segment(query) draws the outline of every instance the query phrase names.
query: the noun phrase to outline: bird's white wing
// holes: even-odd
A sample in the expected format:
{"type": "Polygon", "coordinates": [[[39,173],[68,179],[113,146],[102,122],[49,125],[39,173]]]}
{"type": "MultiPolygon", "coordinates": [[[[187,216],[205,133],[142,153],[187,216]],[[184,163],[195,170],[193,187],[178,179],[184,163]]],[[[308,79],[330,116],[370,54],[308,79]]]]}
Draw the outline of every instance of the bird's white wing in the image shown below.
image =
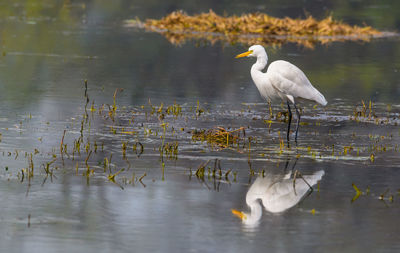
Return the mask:
{"type": "Polygon", "coordinates": [[[267,195],[266,193],[262,199],[262,202],[266,210],[273,213],[277,213],[282,212],[292,207],[298,203],[309,189],[309,188],[304,182],[302,183],[296,181],[296,193],[295,195],[293,184],[293,179],[288,179],[281,182],[275,184],[269,189],[267,195]]]}
{"type": "Polygon", "coordinates": [[[272,62],[268,68],[267,73],[272,86],[281,93],[292,96],[295,98],[301,98],[315,101],[323,105],[327,103],[323,95],[319,91],[314,88],[308,79],[303,72],[299,68],[292,64],[286,61],[278,60],[279,61],[272,62]]]}
{"type": "MultiPolygon", "coordinates": [[[[301,178],[297,178],[295,182],[295,187],[293,187],[293,179],[285,179],[272,185],[265,193],[262,198],[262,202],[266,210],[275,213],[282,212],[292,207],[298,203],[305,195],[310,189],[308,185],[301,178]]],[[[304,179],[312,186],[316,184],[321,179],[324,174],[323,170],[315,172],[313,175],[304,176],[304,179]]]]}

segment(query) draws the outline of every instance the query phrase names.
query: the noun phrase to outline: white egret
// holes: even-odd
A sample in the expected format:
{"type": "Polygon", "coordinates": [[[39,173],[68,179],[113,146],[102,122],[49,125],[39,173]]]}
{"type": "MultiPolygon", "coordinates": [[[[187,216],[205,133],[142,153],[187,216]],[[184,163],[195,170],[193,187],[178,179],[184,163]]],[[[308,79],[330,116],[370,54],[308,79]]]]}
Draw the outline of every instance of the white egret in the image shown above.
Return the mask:
{"type": "Polygon", "coordinates": [[[262,208],[260,200],[266,211],[273,213],[280,213],[292,207],[298,203],[312,187],[314,185],[320,180],[324,174],[323,169],[310,175],[305,175],[295,180],[291,177],[291,173],[286,174],[279,174],[267,173],[264,177],[260,176],[256,179],[249,189],[246,195],[246,203],[250,208],[250,213],[246,213],[232,209],[232,213],[241,219],[245,225],[253,226],[257,225],[262,216],[262,208]]]}
{"type": "Polygon", "coordinates": [[[237,55],[236,58],[246,57],[256,57],[257,59],[256,63],[251,68],[251,76],[261,95],[264,99],[273,100],[280,99],[287,103],[289,117],[288,122],[287,141],[289,141],[290,128],[292,116],[289,101],[294,104],[297,116],[297,124],[295,136],[295,140],[297,143],[297,137],[300,120],[300,114],[296,106],[296,100],[300,98],[314,101],[324,106],[328,103],[327,102],[323,95],[316,89],[312,85],[304,73],[296,66],[286,61],[280,60],[272,62],[265,73],[261,71],[266,67],[268,60],[267,54],[264,48],[260,45],[252,45],[247,52],[237,55]]]}

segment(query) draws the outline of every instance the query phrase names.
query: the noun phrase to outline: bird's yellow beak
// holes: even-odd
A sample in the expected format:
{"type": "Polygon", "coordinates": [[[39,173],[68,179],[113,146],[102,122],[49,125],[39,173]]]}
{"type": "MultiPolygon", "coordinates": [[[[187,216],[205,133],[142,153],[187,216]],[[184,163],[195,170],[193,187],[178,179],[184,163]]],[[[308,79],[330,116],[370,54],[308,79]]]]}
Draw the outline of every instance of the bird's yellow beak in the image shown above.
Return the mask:
{"type": "Polygon", "coordinates": [[[247,219],[247,216],[242,212],[234,209],[230,210],[232,211],[232,215],[233,214],[242,220],[247,219]]]}
{"type": "Polygon", "coordinates": [[[242,53],[236,56],[235,58],[240,58],[245,57],[251,54],[252,52],[253,54],[253,50],[249,50],[249,51],[242,53]]]}

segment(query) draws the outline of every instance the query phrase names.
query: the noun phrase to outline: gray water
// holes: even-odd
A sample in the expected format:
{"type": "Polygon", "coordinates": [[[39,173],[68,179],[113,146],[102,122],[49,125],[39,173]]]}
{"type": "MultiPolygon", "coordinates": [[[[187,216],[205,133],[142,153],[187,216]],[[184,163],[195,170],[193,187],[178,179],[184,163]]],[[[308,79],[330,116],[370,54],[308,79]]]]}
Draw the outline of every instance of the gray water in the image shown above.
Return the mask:
{"type": "MultiPolygon", "coordinates": [[[[228,252],[259,251],[282,252],[399,252],[399,214],[400,118],[400,58],[399,37],[382,38],[366,42],[337,42],[308,49],[292,44],[266,48],[270,60],[285,59],[300,67],[329,102],[325,108],[304,104],[298,144],[279,146],[286,133],[286,123],[281,120],[270,120],[268,106],[252,83],[249,72],[253,59],[233,59],[236,54],[246,51],[247,45],[206,44],[190,41],[180,46],[171,45],[162,35],[137,28],[123,27],[123,20],[134,18],[159,18],[177,9],[183,9],[191,14],[212,9],[218,13],[236,14],[259,11],[275,16],[305,17],[308,13],[320,19],[330,13],[336,18],[352,24],[367,24],[382,30],[396,32],[400,27],[400,7],[398,1],[269,1],[265,3],[235,1],[182,3],[178,1],[158,1],[145,3],[121,0],[112,2],[92,1],[3,1],[0,5],[1,50],[0,63],[0,246],[0,252],[133,252],[214,252],[224,250],[228,252]],[[262,209],[262,216],[255,224],[247,225],[231,213],[231,208],[249,213],[245,195],[258,178],[280,178],[277,183],[283,183],[283,177],[297,170],[305,177],[322,170],[324,174],[319,182],[299,202],[288,205],[285,211],[275,214],[262,209]],[[192,139],[192,131],[218,127],[234,130],[244,126],[246,136],[240,135],[239,143],[225,148],[192,139]],[[161,144],[178,144],[177,156],[159,152],[161,144]],[[116,88],[116,113],[113,121],[108,115],[116,88]],[[168,115],[164,109],[175,104],[182,109],[180,114],[168,115]],[[74,143],[81,135],[83,143],[79,153],[72,154],[74,143]],[[64,130],[67,152],[60,156],[60,145],[64,130]],[[31,153],[34,170],[33,178],[27,179],[31,153]],[[204,177],[196,176],[196,170],[207,162],[204,177]],[[365,115],[355,118],[355,111],[362,111],[362,100],[366,104],[365,115]],[[353,183],[363,192],[357,199],[353,183]],[[121,170],[113,182],[107,177],[121,170]],[[54,160],[49,166],[53,174],[45,173],[45,167],[54,160]],[[163,122],[167,124],[163,141],[163,122]],[[121,145],[127,145],[125,157],[121,145]],[[104,165],[105,158],[111,163],[108,167],[104,165]],[[85,97],[85,79],[88,85],[85,97]],[[85,176],[88,167],[92,172],[85,176]]],[[[275,103],[272,108],[274,115],[287,109],[275,103]]],[[[290,202],[287,196],[279,203],[290,202]]]]}

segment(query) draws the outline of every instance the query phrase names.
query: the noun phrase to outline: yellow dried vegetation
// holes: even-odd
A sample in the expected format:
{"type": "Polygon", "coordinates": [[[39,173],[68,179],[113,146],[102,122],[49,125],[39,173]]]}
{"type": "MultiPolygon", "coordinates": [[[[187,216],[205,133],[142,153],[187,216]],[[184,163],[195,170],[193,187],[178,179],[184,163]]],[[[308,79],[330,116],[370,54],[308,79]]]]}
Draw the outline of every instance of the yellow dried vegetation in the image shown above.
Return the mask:
{"type": "Polygon", "coordinates": [[[245,133],[244,127],[230,131],[229,131],[222,127],[218,127],[207,130],[202,130],[198,131],[196,130],[192,132],[192,140],[206,142],[213,147],[217,147],[223,149],[230,147],[236,144],[237,145],[242,141],[244,141],[245,133]]]}
{"type": "Polygon", "coordinates": [[[211,10],[207,13],[203,13],[191,16],[182,11],[175,11],[159,20],[153,19],[147,19],[144,24],[144,27],[149,30],[162,33],[172,44],[182,44],[188,39],[202,39],[212,43],[219,41],[231,43],[254,44],[281,44],[284,42],[294,42],[311,48],[317,42],[324,43],[332,41],[355,40],[368,40],[372,37],[377,37],[382,36],[381,32],[369,26],[352,26],[339,21],[334,20],[331,16],[321,20],[317,20],[310,16],[305,19],[279,18],[273,17],[262,13],[244,14],[240,16],[219,16],[211,10]]]}

